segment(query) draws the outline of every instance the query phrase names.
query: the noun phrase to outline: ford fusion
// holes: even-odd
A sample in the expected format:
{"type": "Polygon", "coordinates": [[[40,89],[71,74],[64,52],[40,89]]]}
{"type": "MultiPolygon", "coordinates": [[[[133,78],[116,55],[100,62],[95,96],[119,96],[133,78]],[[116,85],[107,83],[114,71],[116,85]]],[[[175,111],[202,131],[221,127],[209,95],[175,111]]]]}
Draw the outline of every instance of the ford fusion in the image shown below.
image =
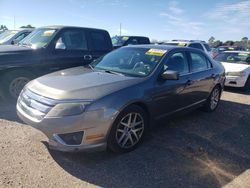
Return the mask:
{"type": "Polygon", "coordinates": [[[203,107],[204,110],[211,112],[217,108],[220,98],[225,78],[223,66],[219,63],[214,61],[204,53],[198,49],[171,46],[143,45],[129,46],[118,49],[96,60],[86,67],[78,67],[64,70],[49,74],[31,81],[25,86],[20,95],[17,102],[17,111],[20,118],[27,123],[43,132],[49,139],[49,144],[50,148],[62,151],[74,151],[108,149],[118,153],[132,151],[142,141],[147,129],[160,119],[193,107],[203,107]]]}
{"type": "Polygon", "coordinates": [[[239,87],[245,89],[247,89],[250,85],[250,52],[246,51],[225,51],[215,57],[215,60],[222,62],[223,66],[225,67],[226,73],[226,79],[225,86],[235,87],[239,87]]]}

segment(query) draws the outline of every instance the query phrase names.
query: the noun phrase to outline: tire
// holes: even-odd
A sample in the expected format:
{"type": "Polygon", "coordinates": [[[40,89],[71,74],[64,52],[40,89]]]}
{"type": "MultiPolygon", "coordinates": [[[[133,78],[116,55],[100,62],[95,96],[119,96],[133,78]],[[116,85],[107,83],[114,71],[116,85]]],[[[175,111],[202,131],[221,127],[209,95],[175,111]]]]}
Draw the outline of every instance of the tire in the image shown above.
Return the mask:
{"type": "Polygon", "coordinates": [[[243,91],[247,91],[250,87],[250,75],[249,75],[247,80],[243,88],[242,87],[243,91]]]}
{"type": "Polygon", "coordinates": [[[24,86],[33,78],[33,75],[30,73],[26,71],[16,70],[8,72],[3,76],[3,84],[2,82],[3,87],[2,89],[3,97],[6,99],[16,100],[24,86]]]}
{"type": "Polygon", "coordinates": [[[221,92],[221,87],[217,85],[213,88],[213,89],[208,98],[202,109],[207,112],[211,112],[215,111],[218,106],[218,105],[220,101],[221,94],[222,90],[221,92]]]}
{"type": "Polygon", "coordinates": [[[131,105],[123,110],[118,116],[114,122],[113,124],[107,141],[108,145],[108,149],[116,153],[123,153],[131,151],[135,149],[142,141],[146,132],[148,125],[148,119],[144,110],[140,107],[136,105],[131,105]],[[137,124],[138,125],[134,125],[132,124],[137,124]]]}

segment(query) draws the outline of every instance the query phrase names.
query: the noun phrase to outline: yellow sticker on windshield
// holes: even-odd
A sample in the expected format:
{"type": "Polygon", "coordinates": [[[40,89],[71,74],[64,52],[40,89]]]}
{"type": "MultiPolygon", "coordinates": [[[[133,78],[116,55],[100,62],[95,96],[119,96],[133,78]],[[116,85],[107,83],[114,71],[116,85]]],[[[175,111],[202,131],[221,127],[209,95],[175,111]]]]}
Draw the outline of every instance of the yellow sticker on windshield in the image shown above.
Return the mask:
{"type": "Polygon", "coordinates": [[[167,51],[168,50],[156,49],[152,49],[148,50],[145,54],[147,55],[158,56],[163,56],[167,51]]]}
{"type": "Polygon", "coordinates": [[[250,52],[242,52],[237,55],[241,56],[246,56],[250,55],[250,52]]]}
{"type": "Polygon", "coordinates": [[[234,50],[234,48],[232,47],[227,48],[230,50],[234,50]]]}
{"type": "Polygon", "coordinates": [[[125,41],[129,39],[129,37],[123,37],[123,38],[121,39],[125,41]]]}
{"type": "Polygon", "coordinates": [[[178,46],[186,46],[188,44],[184,42],[180,42],[179,41],[178,46]]]}
{"type": "Polygon", "coordinates": [[[52,36],[55,31],[56,30],[47,30],[49,31],[45,31],[42,36],[44,36],[48,37],[52,36]]]}

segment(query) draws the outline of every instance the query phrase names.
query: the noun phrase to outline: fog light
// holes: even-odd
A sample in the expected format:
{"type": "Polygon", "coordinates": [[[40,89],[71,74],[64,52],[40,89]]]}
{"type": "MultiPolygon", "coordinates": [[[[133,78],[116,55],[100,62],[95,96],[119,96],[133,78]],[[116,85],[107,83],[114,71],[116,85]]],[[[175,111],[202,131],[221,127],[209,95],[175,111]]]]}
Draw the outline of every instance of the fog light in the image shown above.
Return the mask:
{"type": "Polygon", "coordinates": [[[58,134],[58,136],[66,143],[64,144],[71,145],[80,145],[82,142],[82,140],[84,132],[82,131],[78,132],[70,133],[62,134],[58,134]]]}

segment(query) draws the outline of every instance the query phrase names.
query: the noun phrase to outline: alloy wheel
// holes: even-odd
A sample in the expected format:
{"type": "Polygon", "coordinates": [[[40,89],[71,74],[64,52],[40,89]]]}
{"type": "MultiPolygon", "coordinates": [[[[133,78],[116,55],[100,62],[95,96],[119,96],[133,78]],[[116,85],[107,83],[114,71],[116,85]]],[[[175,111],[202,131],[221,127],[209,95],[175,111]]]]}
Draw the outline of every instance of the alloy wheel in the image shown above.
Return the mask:
{"type": "Polygon", "coordinates": [[[214,110],[217,106],[219,102],[220,96],[220,92],[219,88],[215,88],[212,93],[211,96],[210,102],[210,106],[211,110],[214,110]]]}
{"type": "Polygon", "coordinates": [[[142,117],[139,113],[128,113],[122,118],[117,127],[116,134],[116,140],[119,146],[126,149],[130,148],[136,145],[140,140],[143,134],[144,130],[144,125],[145,127],[144,121],[142,117]]]}

